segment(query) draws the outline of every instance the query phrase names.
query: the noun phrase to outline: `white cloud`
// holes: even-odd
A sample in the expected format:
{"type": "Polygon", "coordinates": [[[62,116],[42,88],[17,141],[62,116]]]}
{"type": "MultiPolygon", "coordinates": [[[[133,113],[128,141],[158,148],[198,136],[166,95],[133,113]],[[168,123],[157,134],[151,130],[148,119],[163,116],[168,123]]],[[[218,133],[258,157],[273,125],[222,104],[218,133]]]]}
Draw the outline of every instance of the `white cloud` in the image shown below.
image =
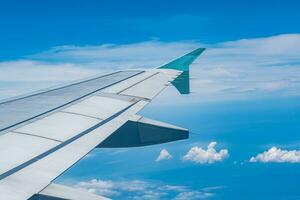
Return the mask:
{"type": "Polygon", "coordinates": [[[182,192],[187,190],[188,188],[186,186],[176,185],[163,185],[165,186],[161,186],[160,189],[160,190],[167,191],[175,191],[182,192]]]}
{"type": "MultiPolygon", "coordinates": [[[[193,73],[191,77],[197,77],[193,87],[198,96],[202,96],[205,99],[213,100],[220,99],[260,98],[267,97],[271,95],[298,95],[300,88],[300,59],[300,34],[288,34],[263,38],[241,40],[216,44],[211,46],[203,55],[192,68],[193,73]],[[200,82],[198,80],[206,80],[206,83],[200,82]]],[[[195,98],[195,94],[193,98],[191,95],[190,99],[195,98]]]]}
{"type": "Polygon", "coordinates": [[[250,162],[261,162],[266,163],[271,162],[282,163],[286,162],[293,163],[300,163],[300,151],[296,150],[289,150],[291,151],[281,149],[276,147],[273,147],[268,150],[262,153],[260,153],[254,157],[251,157],[250,162]]]}
{"type": "Polygon", "coordinates": [[[55,47],[45,52],[39,54],[26,56],[26,59],[0,62],[0,99],[6,98],[54,86],[60,84],[91,76],[121,69],[140,68],[144,68],[155,67],[196,47],[195,43],[180,42],[168,43],[151,41],[124,45],[116,45],[108,44],[96,46],[63,46],[55,47]]]}
{"type": "Polygon", "coordinates": [[[83,66],[75,64],[69,63],[53,63],[37,61],[29,60],[21,60],[17,61],[0,62],[0,66],[1,72],[0,77],[0,81],[10,81],[29,82],[50,81],[55,82],[66,81],[70,81],[76,78],[84,78],[88,76],[94,75],[97,73],[102,72],[98,69],[88,68],[84,68],[83,66]]]}
{"type": "MultiPolygon", "coordinates": [[[[18,94],[38,89],[45,86],[81,78],[110,70],[133,68],[143,68],[156,67],[199,46],[203,46],[208,48],[192,67],[191,74],[191,88],[193,93],[191,95],[178,98],[178,100],[189,101],[213,101],[231,99],[258,98],[268,97],[271,95],[299,95],[300,87],[300,34],[285,34],[276,36],[261,38],[246,39],[214,44],[202,44],[194,41],[186,42],[166,42],[152,41],[123,45],[108,44],[96,46],[65,46],[55,47],[47,51],[34,55],[27,56],[25,60],[19,60],[0,62],[0,90],[1,98],[18,94]]],[[[169,99],[177,97],[177,92],[169,91],[159,103],[170,103],[169,99]]]]}
{"type": "Polygon", "coordinates": [[[146,182],[145,181],[133,180],[134,181],[124,182],[120,182],[117,184],[122,190],[127,191],[143,191],[147,189],[145,188],[150,188],[151,186],[146,182]]]}
{"type": "Polygon", "coordinates": [[[158,162],[164,160],[168,160],[172,159],[172,155],[165,149],[162,149],[160,152],[160,153],[156,159],[155,161],[158,162]]]}
{"type": "Polygon", "coordinates": [[[122,181],[114,182],[110,180],[105,180],[93,179],[89,181],[83,181],[78,183],[73,187],[80,189],[86,190],[86,191],[110,197],[117,196],[121,195],[123,191],[128,192],[136,192],[143,191],[150,187],[148,183],[143,181],[136,180],[130,181],[122,181]]]}
{"type": "Polygon", "coordinates": [[[223,160],[229,156],[228,150],[226,149],[222,149],[218,152],[215,148],[215,147],[217,143],[216,142],[212,142],[207,146],[207,150],[201,148],[196,146],[191,148],[187,153],[188,154],[184,155],[182,159],[185,161],[190,161],[201,164],[205,164],[206,163],[211,164],[223,160]]]}
{"type": "Polygon", "coordinates": [[[207,199],[213,197],[214,195],[213,193],[197,191],[186,191],[188,192],[183,192],[178,194],[174,199],[175,200],[192,200],[203,199],[207,199]]]}
{"type": "Polygon", "coordinates": [[[98,74],[105,73],[105,70],[102,70],[90,68],[85,68],[79,65],[68,63],[52,63],[36,61],[28,60],[21,60],[15,61],[0,62],[0,99],[22,94],[32,92],[36,90],[43,89],[47,88],[70,81],[81,79],[98,74]]]}
{"type": "Polygon", "coordinates": [[[132,198],[128,198],[128,199],[139,200],[153,200],[162,199],[162,197],[164,197],[168,195],[169,194],[159,191],[154,191],[150,190],[148,191],[144,191],[144,193],[140,195],[133,196],[132,198]]]}
{"type": "Polygon", "coordinates": [[[189,186],[175,185],[163,184],[159,182],[153,181],[142,181],[138,180],[128,181],[120,181],[104,180],[95,179],[88,181],[82,181],[72,186],[75,188],[111,198],[130,199],[148,200],[165,199],[175,199],[179,200],[186,199],[206,199],[215,195],[215,191],[222,188],[218,186],[205,188],[195,190],[188,187],[189,186]]]}
{"type": "Polygon", "coordinates": [[[168,42],[150,41],[146,41],[148,42],[143,42],[123,45],[107,44],[96,46],[61,46],[55,47],[49,50],[36,55],[32,55],[27,58],[36,60],[35,59],[47,61],[57,61],[71,63],[84,63],[94,67],[109,68],[124,68],[151,67],[155,67],[162,64],[168,60],[187,52],[198,47],[199,43],[193,42],[168,42]],[[98,64],[102,64],[99,66],[98,64]]]}
{"type": "Polygon", "coordinates": [[[83,189],[89,192],[98,194],[106,196],[115,196],[119,194],[120,193],[112,189],[115,187],[113,182],[111,181],[106,181],[102,180],[92,179],[92,180],[85,182],[80,182],[73,187],[75,187],[81,189],[83,189]]]}

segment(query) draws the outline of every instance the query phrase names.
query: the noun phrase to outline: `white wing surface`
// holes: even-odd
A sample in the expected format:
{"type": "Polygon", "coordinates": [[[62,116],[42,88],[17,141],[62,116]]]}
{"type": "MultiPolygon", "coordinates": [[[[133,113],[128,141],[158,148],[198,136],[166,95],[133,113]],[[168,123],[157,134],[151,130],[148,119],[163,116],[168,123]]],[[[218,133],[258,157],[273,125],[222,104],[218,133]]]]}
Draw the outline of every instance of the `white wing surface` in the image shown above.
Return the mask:
{"type": "Polygon", "coordinates": [[[51,182],[95,148],[133,147],[163,143],[188,138],[188,130],[186,129],[153,120],[147,119],[136,114],[167,86],[173,84],[181,94],[189,94],[189,65],[205,50],[200,48],[156,69],[144,71],[136,70],[121,71],[81,81],[60,87],[42,91],[36,93],[7,100],[0,102],[0,199],[6,200],[69,199],[106,199],[102,197],[74,191],[70,188],[53,184],[51,182]]]}

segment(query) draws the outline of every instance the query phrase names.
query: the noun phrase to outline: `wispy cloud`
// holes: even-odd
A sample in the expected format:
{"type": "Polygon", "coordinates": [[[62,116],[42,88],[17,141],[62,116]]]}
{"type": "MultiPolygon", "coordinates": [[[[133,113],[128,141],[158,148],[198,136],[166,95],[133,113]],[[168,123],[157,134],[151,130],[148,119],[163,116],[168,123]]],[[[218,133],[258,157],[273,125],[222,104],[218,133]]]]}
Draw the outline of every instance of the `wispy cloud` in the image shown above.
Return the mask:
{"type": "Polygon", "coordinates": [[[195,146],[190,149],[187,153],[187,154],[183,156],[182,160],[187,161],[191,161],[195,163],[202,164],[206,164],[206,163],[210,164],[221,161],[228,157],[229,155],[228,150],[226,149],[222,149],[218,152],[215,148],[217,143],[216,142],[212,142],[207,146],[207,150],[203,149],[200,147],[195,146]]]}
{"type": "Polygon", "coordinates": [[[160,153],[156,159],[155,161],[158,162],[164,160],[168,160],[172,159],[172,155],[165,149],[162,149],[160,152],[160,153]]]}
{"type": "Polygon", "coordinates": [[[260,162],[267,163],[271,162],[280,163],[286,163],[284,162],[291,163],[300,163],[300,151],[296,150],[283,150],[279,148],[275,147],[273,147],[268,150],[263,152],[264,153],[259,153],[259,154],[253,157],[251,157],[250,162],[260,162]]]}
{"type": "Polygon", "coordinates": [[[207,199],[213,197],[214,195],[213,193],[197,191],[190,191],[186,192],[183,192],[178,194],[174,199],[175,200],[192,200],[203,199],[207,199]]]}
{"type": "Polygon", "coordinates": [[[142,181],[138,180],[126,181],[119,181],[105,180],[93,179],[89,181],[83,181],[73,185],[73,187],[93,193],[113,198],[126,199],[181,199],[206,199],[215,195],[215,191],[222,188],[220,187],[208,187],[201,189],[192,189],[186,186],[178,185],[170,185],[157,182],[153,181],[142,181]]]}
{"type": "Polygon", "coordinates": [[[38,61],[28,60],[20,60],[14,61],[0,62],[0,99],[35,91],[36,90],[47,88],[49,87],[78,79],[86,78],[86,77],[101,73],[105,73],[106,72],[98,69],[86,68],[75,64],[69,63],[54,63],[38,61]]]}
{"type": "MultiPolygon", "coordinates": [[[[35,89],[39,86],[49,85],[77,79],[103,72],[119,69],[156,67],[199,46],[208,48],[196,63],[192,66],[191,75],[192,94],[181,98],[185,101],[217,101],[215,100],[267,97],[277,95],[299,95],[300,85],[300,34],[286,34],[271,37],[248,39],[211,44],[203,44],[193,41],[168,42],[152,41],[122,45],[108,44],[96,46],[59,46],[38,54],[26,56],[24,60],[18,60],[3,62],[0,63],[1,74],[0,77],[0,92],[10,96],[30,90],[30,86],[35,89]],[[9,89],[14,90],[9,94],[9,89]]],[[[174,97],[176,93],[169,92],[165,97],[174,97]]]]}
{"type": "Polygon", "coordinates": [[[300,68],[300,46],[300,34],[288,34],[263,38],[241,40],[221,43],[208,46],[210,47],[205,53],[197,62],[192,69],[194,72],[191,77],[197,77],[194,81],[194,90],[197,95],[193,96],[200,96],[205,99],[216,100],[216,99],[249,98],[259,98],[277,95],[298,95],[300,88],[299,82],[300,78],[299,74],[300,68]]]}
{"type": "Polygon", "coordinates": [[[96,46],[59,46],[38,54],[28,56],[28,59],[57,62],[70,63],[80,63],[89,64],[88,67],[103,68],[121,68],[154,67],[158,66],[171,59],[198,47],[201,44],[194,42],[170,42],[150,41],[144,42],[121,45],[111,44],[107,44],[96,46]]]}
{"type": "Polygon", "coordinates": [[[112,181],[108,181],[102,180],[93,179],[93,180],[85,182],[80,182],[74,186],[77,188],[82,189],[83,189],[89,192],[99,194],[106,196],[112,196],[119,195],[119,192],[113,190],[114,184],[112,181]]]}

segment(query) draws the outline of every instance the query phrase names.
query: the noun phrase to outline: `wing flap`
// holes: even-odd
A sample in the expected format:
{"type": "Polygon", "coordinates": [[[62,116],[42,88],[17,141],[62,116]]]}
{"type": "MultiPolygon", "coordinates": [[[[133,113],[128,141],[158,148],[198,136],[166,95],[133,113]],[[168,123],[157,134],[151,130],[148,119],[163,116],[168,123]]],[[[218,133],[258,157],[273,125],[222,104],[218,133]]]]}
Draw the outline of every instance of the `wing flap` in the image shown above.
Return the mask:
{"type": "Polygon", "coordinates": [[[65,109],[64,111],[76,114],[88,116],[96,118],[99,118],[103,120],[113,115],[131,104],[131,102],[126,101],[118,99],[106,97],[97,96],[93,96],[77,104],[65,109]]]}
{"type": "Polygon", "coordinates": [[[30,198],[34,194],[39,193],[44,187],[83,157],[114,132],[126,122],[130,116],[142,109],[148,102],[140,101],[139,102],[117,113],[109,119],[105,120],[97,126],[93,127],[87,131],[83,133],[73,140],[64,144],[59,148],[56,149],[49,154],[39,159],[27,166],[16,171],[0,180],[0,193],[2,198],[8,200],[21,200],[30,198]]]}
{"type": "Polygon", "coordinates": [[[77,200],[109,200],[108,198],[90,193],[79,189],[68,187],[63,185],[55,184],[50,184],[38,194],[35,195],[31,198],[29,200],[77,200]]]}
{"type": "Polygon", "coordinates": [[[118,94],[127,89],[151,77],[157,73],[154,71],[147,71],[145,72],[140,74],[124,81],[120,83],[114,85],[110,87],[104,89],[102,92],[118,94]]]}
{"type": "Polygon", "coordinates": [[[24,163],[37,155],[39,155],[47,150],[56,146],[61,143],[56,141],[24,134],[10,132],[5,134],[0,137],[0,175],[24,163]]]}
{"type": "Polygon", "coordinates": [[[165,88],[170,79],[169,78],[166,74],[158,72],[155,75],[131,87],[122,92],[121,94],[125,95],[141,97],[141,98],[152,99],[161,91],[165,88]]]}
{"type": "Polygon", "coordinates": [[[189,135],[189,131],[186,129],[161,122],[154,120],[149,119],[142,117],[133,117],[133,119],[129,120],[121,127],[117,131],[112,134],[105,140],[96,147],[101,148],[115,148],[134,147],[165,143],[174,141],[179,140],[187,139],[189,135]]]}
{"type": "MultiPolygon", "coordinates": [[[[0,189],[1,199],[12,200],[20,200],[27,199],[40,192],[51,182],[121,127],[130,119],[137,119],[136,114],[167,86],[177,78],[184,70],[175,66],[192,62],[195,58],[196,52],[178,62],[147,72],[139,71],[119,72],[83,81],[77,83],[27,96],[14,99],[0,103],[1,114],[0,119],[0,142],[5,143],[5,150],[0,148],[0,156],[3,155],[5,162],[10,162],[7,169],[2,169],[0,176],[0,189]],[[12,139],[6,140],[2,138],[17,136],[17,134],[38,140],[34,141],[17,138],[18,142],[14,143],[12,139]],[[13,152],[18,144],[20,148],[15,154],[16,159],[10,159],[9,152],[13,152]],[[51,146],[49,142],[56,143],[51,146]],[[30,143],[36,143],[40,146],[30,143]]],[[[160,123],[156,121],[146,120],[138,122],[138,132],[143,145],[152,144],[177,139],[183,139],[180,137],[189,134],[187,130],[160,123]],[[151,136],[151,130],[156,129],[159,133],[167,132],[168,134],[163,136],[159,135],[151,136]],[[178,137],[177,133],[184,133],[178,137]]]]}
{"type": "Polygon", "coordinates": [[[36,93],[7,100],[0,103],[0,109],[1,113],[0,118],[0,135],[4,133],[3,131],[21,124],[40,116],[42,116],[52,111],[58,110],[63,107],[84,98],[97,92],[103,89],[116,84],[123,81],[139,75],[144,72],[140,71],[120,71],[117,72],[92,78],[77,82],[67,85],[47,90],[40,91],[36,93]]]}
{"type": "Polygon", "coordinates": [[[102,120],[93,118],[87,116],[79,115],[71,113],[66,113],[61,111],[51,115],[24,126],[13,131],[20,133],[28,134],[39,137],[47,138],[58,141],[63,142],[67,140],[75,135],[79,133],[100,122],[102,120]]]}

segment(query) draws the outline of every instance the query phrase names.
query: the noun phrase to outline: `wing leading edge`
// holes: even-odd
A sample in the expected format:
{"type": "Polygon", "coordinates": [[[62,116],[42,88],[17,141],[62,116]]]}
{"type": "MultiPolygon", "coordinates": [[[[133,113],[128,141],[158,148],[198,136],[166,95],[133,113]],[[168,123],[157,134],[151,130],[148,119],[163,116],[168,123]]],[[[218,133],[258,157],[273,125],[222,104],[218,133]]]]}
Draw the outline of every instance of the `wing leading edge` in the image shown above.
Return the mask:
{"type": "Polygon", "coordinates": [[[188,138],[188,130],[168,124],[145,118],[136,114],[171,83],[183,94],[189,93],[189,65],[205,50],[200,48],[156,69],[144,71],[122,71],[89,79],[61,87],[6,101],[0,103],[0,164],[0,199],[15,200],[43,197],[45,191],[52,190],[51,182],[96,147],[122,147],[141,146],[173,141],[188,138]]]}

